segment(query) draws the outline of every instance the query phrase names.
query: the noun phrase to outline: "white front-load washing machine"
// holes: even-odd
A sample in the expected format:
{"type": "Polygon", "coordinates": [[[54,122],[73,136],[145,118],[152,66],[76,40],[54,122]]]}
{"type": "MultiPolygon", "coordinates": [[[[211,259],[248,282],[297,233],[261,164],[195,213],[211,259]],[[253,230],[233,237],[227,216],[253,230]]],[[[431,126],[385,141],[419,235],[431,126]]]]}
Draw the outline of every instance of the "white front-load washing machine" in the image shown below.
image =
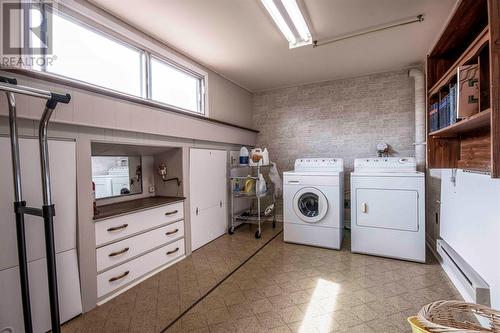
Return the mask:
{"type": "Polygon", "coordinates": [[[351,248],[352,252],[362,253],[421,262],[425,262],[425,182],[424,173],[416,171],[416,162],[414,158],[382,157],[380,158],[364,158],[355,160],[354,171],[351,175],[351,248]]]}
{"type": "Polygon", "coordinates": [[[295,167],[293,171],[284,172],[283,206],[284,212],[284,241],[288,242],[334,249],[340,249],[343,237],[343,230],[344,226],[343,219],[343,160],[334,158],[304,158],[295,160],[295,167]]]}

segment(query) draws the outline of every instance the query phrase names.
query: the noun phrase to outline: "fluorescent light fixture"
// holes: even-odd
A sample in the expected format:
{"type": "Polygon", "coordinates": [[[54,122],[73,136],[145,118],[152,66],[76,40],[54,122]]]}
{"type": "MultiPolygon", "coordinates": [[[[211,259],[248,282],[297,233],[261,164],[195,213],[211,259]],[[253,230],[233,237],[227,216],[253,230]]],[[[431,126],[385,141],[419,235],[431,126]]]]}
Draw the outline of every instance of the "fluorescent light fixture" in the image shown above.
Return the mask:
{"type": "Polygon", "coordinates": [[[260,0],[282,33],[289,43],[289,49],[312,44],[312,38],[304,17],[301,12],[296,0],[260,0]]]}

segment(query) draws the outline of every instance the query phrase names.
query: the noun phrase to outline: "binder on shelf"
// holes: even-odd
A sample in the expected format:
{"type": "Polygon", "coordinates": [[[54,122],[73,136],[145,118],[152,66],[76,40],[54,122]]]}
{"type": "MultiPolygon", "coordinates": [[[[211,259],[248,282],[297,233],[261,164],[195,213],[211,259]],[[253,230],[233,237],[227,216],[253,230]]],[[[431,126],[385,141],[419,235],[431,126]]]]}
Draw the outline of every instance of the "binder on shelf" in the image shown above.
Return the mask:
{"type": "Polygon", "coordinates": [[[439,127],[440,129],[445,127],[449,125],[449,95],[447,95],[441,99],[439,103],[439,112],[438,110],[439,116],[439,127]]]}
{"type": "Polygon", "coordinates": [[[437,103],[435,103],[431,105],[431,109],[429,113],[430,123],[430,130],[431,132],[435,131],[439,129],[439,103],[435,102],[437,103]]]}

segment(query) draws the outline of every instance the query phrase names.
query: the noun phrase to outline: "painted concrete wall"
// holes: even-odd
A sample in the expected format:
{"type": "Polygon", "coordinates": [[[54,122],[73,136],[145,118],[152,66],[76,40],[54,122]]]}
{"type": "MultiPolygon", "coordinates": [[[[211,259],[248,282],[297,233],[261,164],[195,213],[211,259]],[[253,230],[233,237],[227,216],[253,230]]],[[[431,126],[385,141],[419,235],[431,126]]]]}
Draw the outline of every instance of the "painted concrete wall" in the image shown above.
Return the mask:
{"type": "Polygon", "coordinates": [[[387,142],[391,147],[392,156],[414,156],[415,121],[414,116],[414,80],[408,77],[407,70],[391,72],[311,84],[289,88],[256,93],[253,99],[253,124],[260,132],[257,139],[257,146],[268,147],[270,154],[270,159],[276,162],[280,172],[293,169],[295,159],[303,157],[332,157],[345,158],[345,187],[346,191],[350,188],[349,175],[353,168],[354,158],[376,156],[376,146],[378,142],[387,142]]]}
{"type": "Polygon", "coordinates": [[[354,158],[361,157],[376,156],[376,144],[382,140],[391,146],[393,155],[414,156],[414,88],[413,79],[409,78],[406,70],[398,71],[347,79],[324,82],[295,87],[256,93],[253,99],[253,124],[260,132],[257,139],[257,146],[268,147],[273,161],[277,162],[280,171],[293,169],[294,159],[302,157],[339,157],[344,158],[347,171],[352,171],[354,158]]]}
{"type": "Polygon", "coordinates": [[[209,84],[209,106],[210,118],[219,120],[246,127],[252,127],[252,94],[217,74],[208,70],[209,84]]]}

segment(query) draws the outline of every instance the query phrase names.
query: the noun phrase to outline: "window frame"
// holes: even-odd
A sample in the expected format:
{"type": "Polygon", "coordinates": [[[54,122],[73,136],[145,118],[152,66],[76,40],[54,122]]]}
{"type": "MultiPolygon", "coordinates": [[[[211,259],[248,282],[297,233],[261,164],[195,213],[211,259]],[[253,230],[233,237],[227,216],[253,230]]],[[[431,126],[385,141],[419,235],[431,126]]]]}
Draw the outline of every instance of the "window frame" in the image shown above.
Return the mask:
{"type": "MultiPolygon", "coordinates": [[[[199,117],[205,118],[209,118],[207,101],[208,97],[207,90],[207,86],[208,74],[195,66],[188,67],[181,64],[177,61],[156,51],[152,50],[145,45],[140,43],[134,42],[128,37],[113,29],[100,24],[95,19],[76,12],[60,4],[55,6],[46,3],[45,14],[48,10],[52,15],[58,15],[69,21],[104,37],[126,47],[139,52],[141,60],[140,63],[140,84],[141,96],[134,95],[107,87],[52,72],[46,70],[46,66],[39,68],[29,68],[29,70],[54,79],[68,82],[87,87],[91,90],[127,100],[161,108],[170,111],[185,113],[199,117]],[[151,61],[153,58],[168,65],[197,79],[199,83],[197,86],[197,102],[198,110],[194,111],[152,99],[152,84],[151,61]]],[[[178,58],[178,56],[173,55],[173,58],[178,58]]]]}
{"type": "MultiPolygon", "coordinates": [[[[51,15],[57,15],[84,29],[86,29],[98,35],[114,42],[131,50],[139,53],[140,61],[139,65],[140,67],[140,95],[136,95],[100,85],[95,83],[89,82],[72,77],[52,72],[47,70],[46,62],[44,62],[45,66],[41,66],[41,70],[35,69],[34,70],[49,74],[49,75],[62,78],[66,80],[73,81],[119,93],[135,97],[142,98],[146,97],[146,87],[144,83],[146,67],[145,60],[145,50],[135,45],[129,43],[115,36],[93,26],[85,22],[62,10],[49,6],[51,15]]],[[[45,58],[48,55],[44,54],[45,58]]],[[[46,9],[44,13],[46,16],[46,9]]]]}
{"type": "Polygon", "coordinates": [[[149,96],[148,97],[151,101],[178,108],[187,112],[199,114],[204,114],[204,76],[200,74],[186,68],[180,66],[165,57],[160,56],[155,54],[149,53],[148,56],[148,71],[147,71],[149,75],[147,80],[148,92],[149,96]],[[197,101],[196,101],[198,112],[186,109],[173,105],[153,99],[152,94],[152,60],[156,60],[181,72],[185,73],[198,80],[196,95],[197,101]]]}

